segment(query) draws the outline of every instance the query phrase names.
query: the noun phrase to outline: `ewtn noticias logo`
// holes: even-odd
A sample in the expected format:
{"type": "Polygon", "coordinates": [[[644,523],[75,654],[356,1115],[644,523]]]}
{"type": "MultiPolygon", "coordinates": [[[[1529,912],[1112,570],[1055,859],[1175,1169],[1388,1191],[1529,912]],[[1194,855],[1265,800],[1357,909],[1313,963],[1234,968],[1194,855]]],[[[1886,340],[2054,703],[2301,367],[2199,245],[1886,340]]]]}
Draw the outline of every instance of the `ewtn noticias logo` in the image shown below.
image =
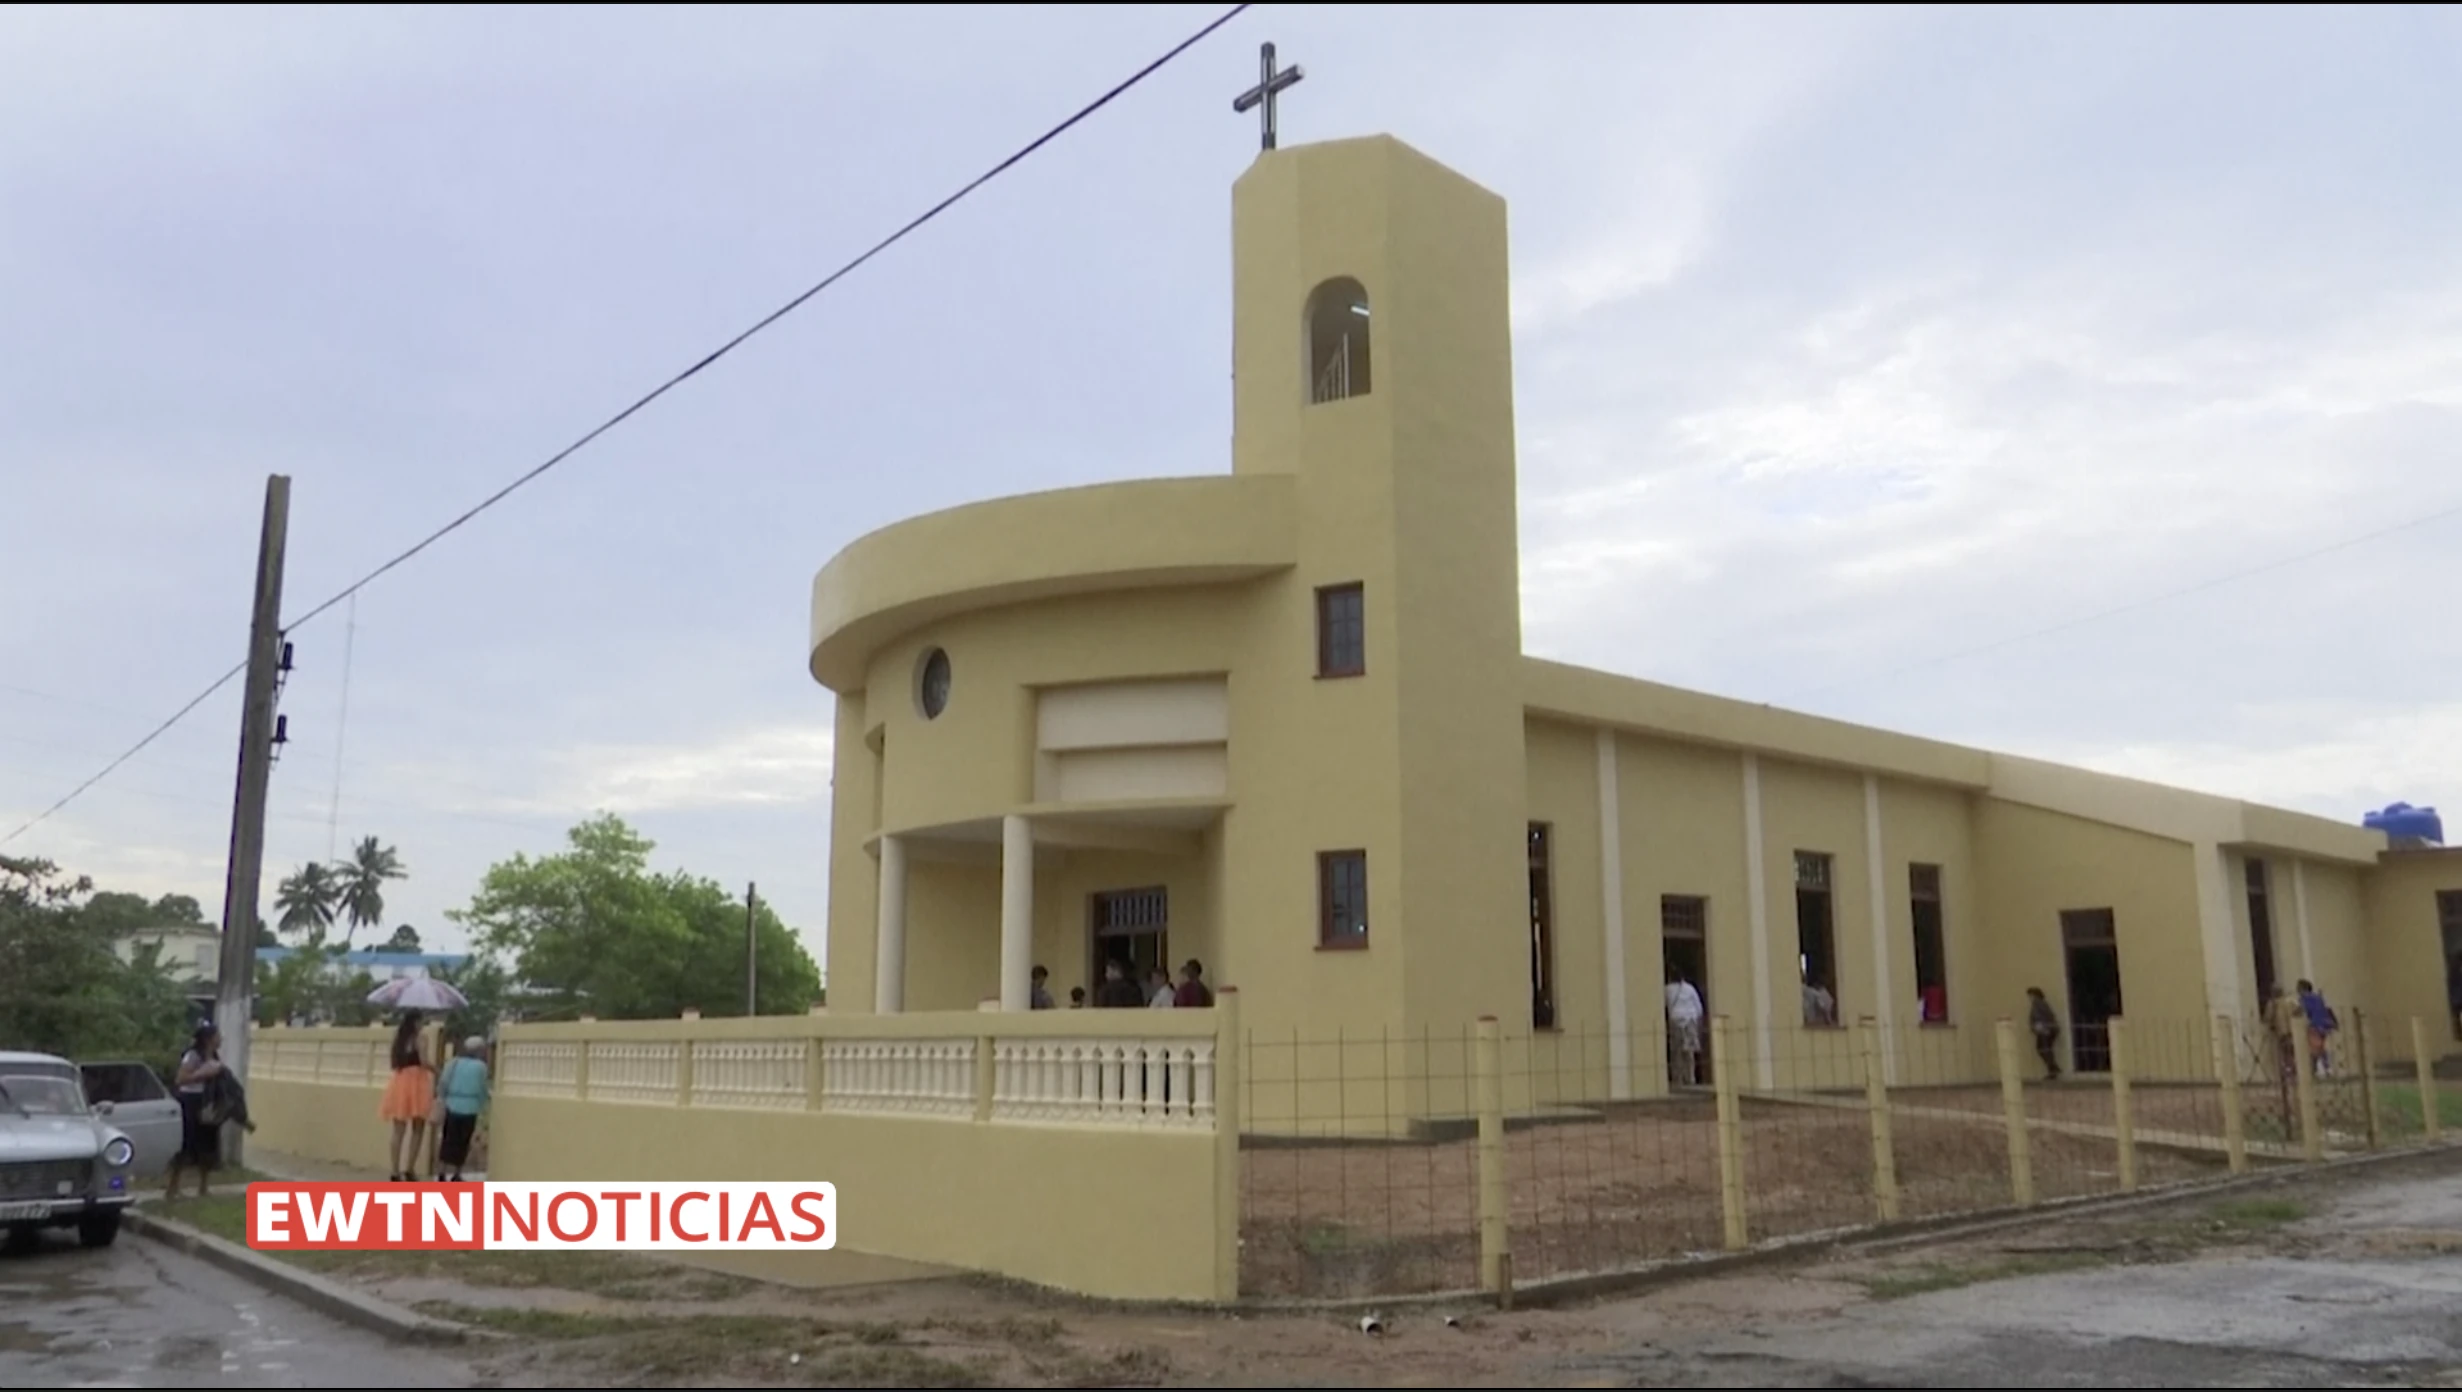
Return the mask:
{"type": "Polygon", "coordinates": [[[834,1248],[837,1222],[834,1184],[797,1182],[653,1183],[489,1183],[469,1184],[257,1182],[247,1188],[246,1233],[248,1246],[261,1250],[490,1250],[813,1251],[834,1248]]]}

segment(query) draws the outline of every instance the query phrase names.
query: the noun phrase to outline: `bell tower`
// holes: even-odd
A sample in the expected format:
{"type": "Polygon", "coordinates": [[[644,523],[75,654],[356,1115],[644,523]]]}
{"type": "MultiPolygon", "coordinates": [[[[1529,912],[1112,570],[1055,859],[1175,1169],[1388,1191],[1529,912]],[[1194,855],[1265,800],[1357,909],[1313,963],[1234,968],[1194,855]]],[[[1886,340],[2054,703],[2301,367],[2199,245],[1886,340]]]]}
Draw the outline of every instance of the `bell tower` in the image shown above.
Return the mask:
{"type": "Polygon", "coordinates": [[[1380,136],[1266,150],[1234,186],[1235,473],[1293,475],[1299,543],[1297,573],[1270,597],[1272,643],[1302,648],[1309,669],[1274,696],[1271,726],[1308,770],[1302,784],[1240,782],[1240,817],[1250,816],[1252,786],[1325,850],[1364,847],[1369,924],[1354,952],[1319,952],[1312,976],[1343,975],[1351,1015],[1369,1009],[1400,1029],[1461,1032],[1481,1013],[1526,1026],[1529,1007],[1529,901],[1508,250],[1504,200],[1391,137],[1380,136]]]}

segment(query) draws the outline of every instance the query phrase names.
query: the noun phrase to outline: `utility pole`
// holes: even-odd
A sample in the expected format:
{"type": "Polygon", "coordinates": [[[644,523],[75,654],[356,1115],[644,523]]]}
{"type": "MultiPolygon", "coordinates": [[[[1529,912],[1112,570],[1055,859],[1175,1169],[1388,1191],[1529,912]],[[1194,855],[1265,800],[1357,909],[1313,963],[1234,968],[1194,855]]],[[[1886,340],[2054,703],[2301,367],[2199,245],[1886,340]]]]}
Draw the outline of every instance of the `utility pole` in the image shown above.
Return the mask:
{"type": "Polygon", "coordinates": [[[748,881],[747,898],[747,1015],[757,1015],[757,884],[748,881]]]}
{"type": "MultiPolygon", "coordinates": [[[[279,621],[284,571],[290,478],[278,474],[268,478],[257,570],[223,919],[216,1022],[221,1034],[223,1060],[232,1077],[246,1085],[265,821],[277,723],[276,710],[284,647],[279,621]]],[[[242,1129],[225,1127],[221,1138],[225,1163],[236,1167],[242,1160],[242,1129]]]]}

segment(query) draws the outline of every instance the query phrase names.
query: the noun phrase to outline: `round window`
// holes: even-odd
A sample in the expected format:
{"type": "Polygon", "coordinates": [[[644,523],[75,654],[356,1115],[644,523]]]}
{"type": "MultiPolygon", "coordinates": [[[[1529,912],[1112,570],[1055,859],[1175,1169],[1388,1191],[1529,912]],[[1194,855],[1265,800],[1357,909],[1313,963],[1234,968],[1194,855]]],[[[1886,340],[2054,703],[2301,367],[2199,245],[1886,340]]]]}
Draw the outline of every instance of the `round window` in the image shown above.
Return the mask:
{"type": "Polygon", "coordinates": [[[924,656],[919,667],[917,698],[919,709],[925,720],[936,719],[946,708],[950,694],[951,672],[949,658],[943,649],[932,648],[924,656]]]}

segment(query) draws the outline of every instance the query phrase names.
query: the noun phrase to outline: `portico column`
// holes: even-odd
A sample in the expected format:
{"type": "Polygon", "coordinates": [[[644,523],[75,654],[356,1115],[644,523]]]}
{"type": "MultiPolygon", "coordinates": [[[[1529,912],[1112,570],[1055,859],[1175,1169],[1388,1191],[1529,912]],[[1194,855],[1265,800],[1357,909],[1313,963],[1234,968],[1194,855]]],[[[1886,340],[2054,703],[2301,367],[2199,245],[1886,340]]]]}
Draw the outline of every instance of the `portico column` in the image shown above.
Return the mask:
{"type": "Polygon", "coordinates": [[[897,1014],[903,1010],[907,873],[905,846],[899,837],[883,835],[879,842],[879,879],[877,901],[876,954],[876,1012],[897,1014]]]}
{"type": "Polygon", "coordinates": [[[1002,908],[1001,917],[1000,1000],[1003,1011],[1023,1011],[1031,1008],[1031,969],[1034,892],[1034,867],[1031,823],[1025,816],[1009,815],[1002,819],[1002,908]]]}

